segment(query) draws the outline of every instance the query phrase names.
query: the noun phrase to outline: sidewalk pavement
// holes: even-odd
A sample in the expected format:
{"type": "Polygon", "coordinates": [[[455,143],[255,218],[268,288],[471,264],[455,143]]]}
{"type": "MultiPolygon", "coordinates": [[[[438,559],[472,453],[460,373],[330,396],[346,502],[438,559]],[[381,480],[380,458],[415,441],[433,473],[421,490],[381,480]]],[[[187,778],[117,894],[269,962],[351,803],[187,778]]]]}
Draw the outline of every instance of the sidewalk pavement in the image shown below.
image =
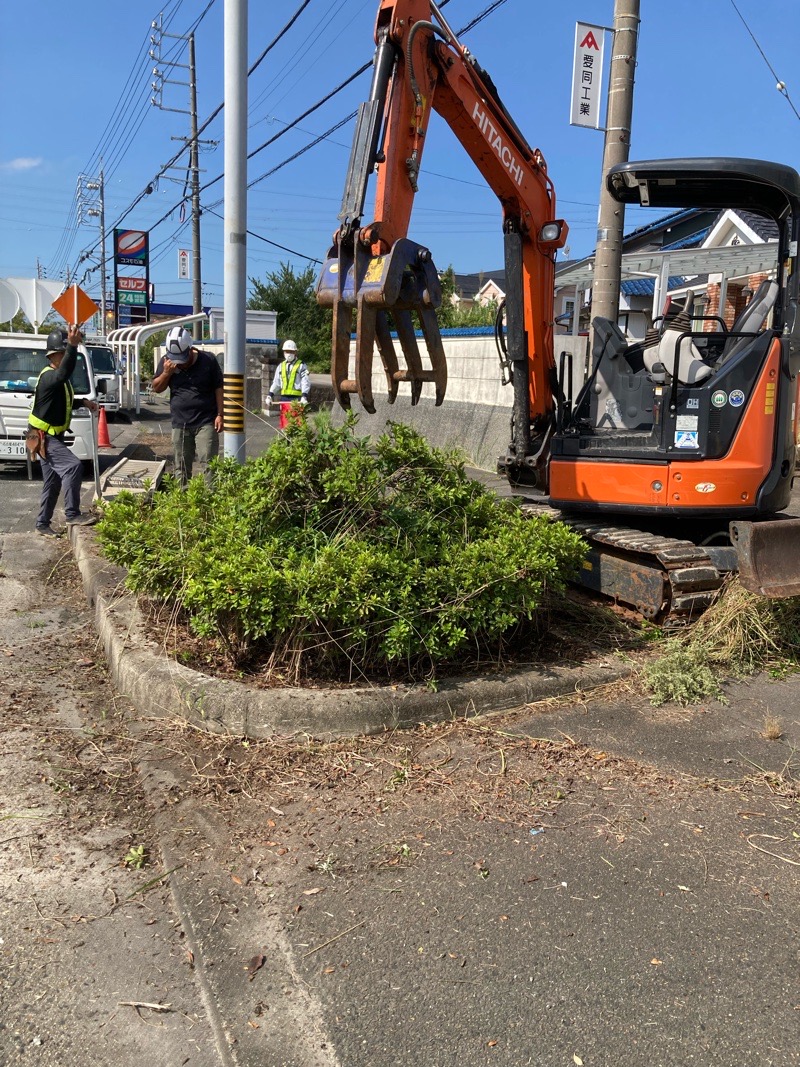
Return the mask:
{"type": "Polygon", "coordinates": [[[58,560],[59,546],[18,533],[1,541],[0,692],[0,1061],[12,1067],[133,1067],[145,1062],[172,1067],[395,1067],[399,1063],[424,1067],[643,1067],[798,1065],[796,956],[800,852],[795,756],[800,739],[800,678],[729,686],[730,705],[655,709],[627,694],[612,704],[599,694],[517,715],[321,747],[308,741],[213,739],[174,720],[147,721],[128,706],[105,677],[85,605],[58,560]],[[141,844],[150,855],[142,870],[123,866],[123,856],[141,844]],[[780,721],[783,737],[769,742],[761,734],[770,715],[780,721]]]}

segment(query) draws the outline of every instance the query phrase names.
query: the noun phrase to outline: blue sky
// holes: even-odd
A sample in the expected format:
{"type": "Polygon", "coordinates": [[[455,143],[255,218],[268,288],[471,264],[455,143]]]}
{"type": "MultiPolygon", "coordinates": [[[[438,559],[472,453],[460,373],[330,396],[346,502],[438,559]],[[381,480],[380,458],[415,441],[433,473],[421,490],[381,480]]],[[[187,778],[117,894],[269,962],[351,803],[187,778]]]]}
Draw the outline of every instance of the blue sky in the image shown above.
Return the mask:
{"type": "MultiPolygon", "coordinates": [[[[0,46],[7,104],[0,134],[0,276],[35,277],[38,259],[50,278],[76,268],[82,253],[99,242],[96,218],[77,224],[75,191],[79,175],[97,176],[101,154],[106,174],[106,225],[117,222],[189,134],[188,115],[150,106],[153,60],[147,56],[152,21],[161,14],[170,34],[185,35],[196,22],[199,113],[201,123],[223,100],[223,0],[85,0],[77,6],[53,0],[14,4],[0,46]]],[[[798,167],[799,122],[729,0],[643,0],[631,156],[727,155],[771,158],[798,167]]],[[[570,223],[569,252],[572,258],[591,252],[596,226],[603,134],[568,125],[571,63],[575,21],[611,24],[614,0],[507,0],[463,39],[494,80],[505,104],[531,145],[541,148],[556,188],[560,213],[570,223]]],[[[313,0],[249,80],[249,151],[260,146],[371,58],[377,0],[313,0]]],[[[248,228],[298,255],[248,237],[248,277],[262,278],[285,261],[298,268],[324,256],[336,226],[353,122],[256,185],[248,193],[248,228]]],[[[498,203],[444,123],[432,117],[410,237],[428,245],[440,270],[451,264],[460,272],[488,271],[503,265],[498,203]]],[[[178,249],[191,249],[191,223],[170,210],[182,197],[184,171],[172,170],[118,225],[151,231],[151,277],[158,300],[191,303],[191,283],[178,278],[178,249]]],[[[800,107],[800,83],[794,86],[797,0],[735,0],[794,103],[800,107]]],[[[249,162],[249,181],[260,177],[353,111],[369,92],[368,72],[249,162]]],[[[300,0],[249,0],[249,57],[251,65],[300,5],[300,0]]],[[[223,304],[223,223],[207,209],[202,220],[203,291],[205,304],[223,304]]],[[[201,151],[204,185],[223,173],[223,113],[202,134],[219,144],[201,151]]],[[[488,7],[491,0],[452,0],[442,11],[456,31],[488,7]]],[[[166,85],[162,102],[168,107],[187,108],[188,90],[182,85],[166,85]]],[[[223,180],[202,193],[203,207],[222,213],[223,180]]],[[[161,51],[186,62],[183,42],[165,37],[161,51]]],[[[626,230],[657,216],[640,212],[627,215],[626,230]]],[[[99,270],[84,279],[87,292],[99,296],[99,270]]],[[[177,67],[171,77],[185,82],[186,71],[177,67]]],[[[79,264],[78,281],[94,259],[79,264]]]]}

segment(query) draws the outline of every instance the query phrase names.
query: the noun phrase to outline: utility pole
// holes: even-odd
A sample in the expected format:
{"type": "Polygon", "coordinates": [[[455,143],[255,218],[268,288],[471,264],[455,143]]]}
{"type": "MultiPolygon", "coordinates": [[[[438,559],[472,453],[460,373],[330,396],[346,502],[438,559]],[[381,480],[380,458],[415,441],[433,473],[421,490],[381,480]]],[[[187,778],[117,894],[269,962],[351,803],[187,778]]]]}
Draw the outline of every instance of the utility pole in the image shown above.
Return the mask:
{"type": "Polygon", "coordinates": [[[101,237],[101,260],[100,264],[101,278],[101,333],[104,337],[107,331],[106,314],[106,259],[105,226],[104,181],[104,172],[102,166],[96,182],[90,181],[86,183],[86,189],[99,191],[98,208],[91,207],[86,211],[89,216],[99,217],[99,221],[101,237]]]}
{"type": "MultiPolygon", "coordinates": [[[[189,37],[189,63],[191,128],[190,168],[192,175],[192,253],[193,313],[198,315],[202,310],[201,259],[200,248],[200,197],[197,92],[195,54],[195,38],[193,32],[189,37]]],[[[194,340],[201,341],[203,337],[202,321],[197,320],[193,325],[194,340]]]]}
{"type": "Polygon", "coordinates": [[[624,206],[614,201],[606,188],[605,180],[610,168],[629,159],[633,98],[639,23],[640,0],[615,0],[614,11],[612,55],[610,69],[608,98],[593,282],[592,287],[592,316],[602,316],[616,323],[618,318],[621,278],[622,241],[624,228],[624,206]]]}
{"type": "MultiPolygon", "coordinates": [[[[191,186],[192,230],[192,265],[193,313],[202,313],[201,247],[200,224],[200,180],[197,99],[197,87],[194,33],[184,36],[164,32],[160,17],[152,23],[151,47],[149,55],[157,64],[153,69],[152,74],[155,80],[151,83],[154,94],[151,98],[151,104],[162,110],[190,115],[190,136],[188,140],[190,151],[189,169],[191,186]],[[161,41],[165,37],[188,41],[188,66],[163,57],[161,53],[161,41]],[[166,107],[163,102],[163,89],[165,84],[186,85],[189,90],[189,109],[166,107]],[[165,66],[188,69],[189,83],[167,78],[158,65],[161,61],[165,66]]],[[[202,340],[202,322],[198,321],[192,325],[194,340],[202,340]]],[[[215,145],[214,141],[203,141],[204,144],[215,145]]],[[[172,138],[186,143],[187,138],[172,138]]]]}
{"type": "Polygon", "coordinates": [[[224,126],[225,134],[224,157],[225,185],[224,234],[224,454],[243,464],[247,455],[244,420],[244,397],[246,332],[247,126],[248,79],[247,74],[248,0],[224,0],[224,93],[225,107],[224,126]]]}
{"type": "MultiPolygon", "coordinates": [[[[98,219],[100,230],[100,276],[101,294],[100,298],[101,312],[101,332],[104,336],[106,332],[106,263],[104,173],[101,160],[101,168],[97,178],[91,178],[81,174],[78,179],[78,221],[80,225],[84,220],[84,216],[98,219]],[[89,193],[97,193],[96,197],[87,197],[89,193]]],[[[88,258],[88,254],[84,254],[79,262],[83,261],[88,258]]]]}

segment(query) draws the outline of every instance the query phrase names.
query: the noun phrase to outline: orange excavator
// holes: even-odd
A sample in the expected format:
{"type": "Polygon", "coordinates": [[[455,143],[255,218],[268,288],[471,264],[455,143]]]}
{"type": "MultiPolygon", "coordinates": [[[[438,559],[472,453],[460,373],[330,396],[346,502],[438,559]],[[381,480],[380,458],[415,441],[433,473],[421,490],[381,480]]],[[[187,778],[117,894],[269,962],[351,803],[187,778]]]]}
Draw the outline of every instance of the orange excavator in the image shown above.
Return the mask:
{"type": "Polygon", "coordinates": [[[769,596],[800,595],[800,520],[778,515],[790,505],[798,428],[798,371],[800,364],[797,249],[800,238],[800,176],[789,167],[764,161],[720,158],[659,160],[617,165],[607,176],[608,189],[619,202],[661,208],[747,209],[769,217],[778,225],[775,278],[763,283],[732,328],[694,315],[691,292],[682,309],[669,309],[640,342],[629,342],[614,321],[593,320],[592,368],[585,383],[573,391],[571,364],[565,352],[556,363],[553,332],[555,255],[567,238],[567,224],[557,216],[554,188],[541,151],[531,148],[501,102],[493,81],[456,37],[433,0],[381,0],[376,23],[376,51],[369,99],[359,110],[337,231],[317,286],[317,300],[333,309],[332,381],[337,400],[348,409],[355,394],[368,412],[374,412],[372,365],[376,346],[383,364],[390,403],[405,382],[416,405],[424,382],[433,382],[436,405],[444,400],[447,378],[445,352],[436,317],[442,293],[430,251],[407,237],[431,109],[444,118],[501,203],[507,296],[497,332],[513,389],[510,444],[497,464],[512,484],[535,487],[543,504],[584,535],[590,544],[583,584],[632,606],[656,621],[684,622],[708,605],[728,572],[737,571],[746,587],[769,596]],[[374,221],[363,224],[368,178],[376,173],[374,221]],[[426,344],[427,364],[417,342],[415,316],[426,344]],[[350,371],[353,318],[355,325],[354,369],[350,371]],[[399,364],[392,333],[398,339],[405,366],[399,364]]]}

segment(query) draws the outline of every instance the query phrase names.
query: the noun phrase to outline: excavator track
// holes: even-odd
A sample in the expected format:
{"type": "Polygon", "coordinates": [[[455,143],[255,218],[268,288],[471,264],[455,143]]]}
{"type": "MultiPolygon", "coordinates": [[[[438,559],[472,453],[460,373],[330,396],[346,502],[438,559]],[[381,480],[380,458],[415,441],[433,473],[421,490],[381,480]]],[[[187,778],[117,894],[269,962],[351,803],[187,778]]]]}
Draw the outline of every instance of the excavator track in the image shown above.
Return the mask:
{"type": "Polygon", "coordinates": [[[617,526],[568,515],[540,505],[525,503],[521,508],[531,514],[545,514],[564,523],[581,535],[590,545],[579,579],[583,586],[634,609],[645,618],[668,628],[682,627],[699,616],[713,601],[724,581],[726,572],[718,567],[704,548],[684,539],[667,537],[623,526],[617,526]]]}

